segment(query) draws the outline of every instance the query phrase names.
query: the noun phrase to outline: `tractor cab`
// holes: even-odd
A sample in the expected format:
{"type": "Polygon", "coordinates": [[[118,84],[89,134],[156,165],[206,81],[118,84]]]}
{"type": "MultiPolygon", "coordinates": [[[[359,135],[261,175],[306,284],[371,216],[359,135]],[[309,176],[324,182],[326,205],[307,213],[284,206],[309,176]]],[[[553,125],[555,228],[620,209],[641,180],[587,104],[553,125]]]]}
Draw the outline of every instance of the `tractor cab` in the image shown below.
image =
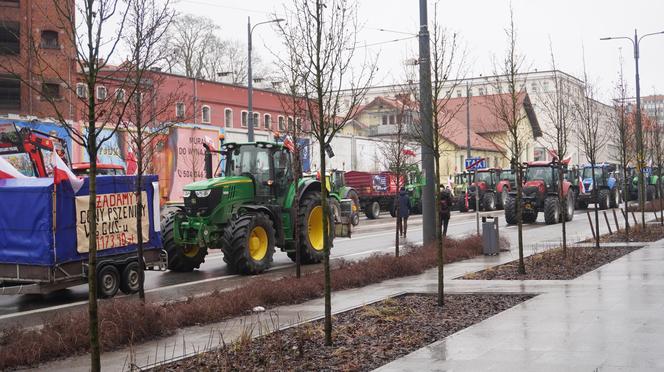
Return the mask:
{"type": "Polygon", "coordinates": [[[476,171],[473,176],[473,181],[472,186],[478,185],[481,190],[485,190],[488,188],[493,189],[496,185],[500,178],[501,173],[501,169],[495,168],[489,168],[485,169],[481,169],[476,171]]]}
{"type": "Polygon", "coordinates": [[[616,170],[616,165],[609,163],[603,163],[601,164],[595,164],[594,167],[590,164],[586,164],[583,166],[581,178],[582,178],[582,192],[589,193],[593,187],[593,168],[594,170],[594,178],[598,187],[612,187],[616,180],[614,175],[616,170]]]}
{"type": "Polygon", "coordinates": [[[51,155],[54,151],[68,164],[70,164],[69,154],[64,140],[51,134],[26,127],[20,128],[14,124],[0,124],[0,157],[2,157],[14,166],[18,171],[27,176],[32,177],[51,177],[53,172],[50,159],[51,155]]]}
{"type": "Polygon", "coordinates": [[[510,184],[510,189],[513,190],[516,188],[516,174],[512,169],[508,168],[504,169],[502,169],[500,173],[500,180],[506,181],[510,184]]]}
{"type": "Polygon", "coordinates": [[[621,185],[616,177],[617,165],[610,163],[601,163],[599,164],[586,164],[582,166],[580,192],[578,196],[578,204],[579,208],[587,208],[588,204],[593,203],[597,203],[600,209],[614,208],[619,206],[621,194],[621,185]]]}

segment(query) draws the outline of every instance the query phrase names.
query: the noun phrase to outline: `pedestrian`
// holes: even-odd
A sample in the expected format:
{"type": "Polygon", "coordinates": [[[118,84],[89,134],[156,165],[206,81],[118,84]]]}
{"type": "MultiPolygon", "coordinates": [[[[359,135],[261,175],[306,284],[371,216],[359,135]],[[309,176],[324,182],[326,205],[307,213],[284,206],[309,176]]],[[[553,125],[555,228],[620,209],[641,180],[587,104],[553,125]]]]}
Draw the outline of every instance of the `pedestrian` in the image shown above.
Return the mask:
{"type": "Polygon", "coordinates": [[[439,204],[440,219],[442,224],[443,230],[442,234],[444,239],[446,237],[447,231],[448,226],[451,214],[450,211],[452,203],[452,198],[451,193],[449,189],[444,189],[440,194],[440,206],[439,204]]]}
{"type": "Polygon", "coordinates": [[[410,199],[404,187],[401,187],[396,207],[398,206],[397,216],[398,220],[397,222],[400,235],[405,238],[407,231],[407,221],[409,216],[410,208],[410,199]]]}

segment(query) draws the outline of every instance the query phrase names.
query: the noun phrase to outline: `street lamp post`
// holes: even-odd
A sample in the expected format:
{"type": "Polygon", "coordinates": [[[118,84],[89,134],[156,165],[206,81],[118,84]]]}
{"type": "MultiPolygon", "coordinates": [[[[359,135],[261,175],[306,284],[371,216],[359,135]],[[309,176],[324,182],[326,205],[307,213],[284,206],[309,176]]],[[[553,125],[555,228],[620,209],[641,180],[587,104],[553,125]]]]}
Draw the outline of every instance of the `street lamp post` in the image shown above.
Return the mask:
{"type": "Polygon", "coordinates": [[[643,141],[641,109],[640,94],[639,60],[640,53],[639,48],[640,43],[643,38],[654,35],[664,34],[664,31],[647,34],[639,37],[636,29],[635,29],[633,38],[625,36],[617,37],[608,37],[600,38],[601,41],[610,40],[625,39],[630,41],[633,45],[635,64],[635,71],[636,107],[636,129],[637,151],[637,160],[638,182],[639,189],[638,192],[639,205],[643,227],[645,227],[645,186],[643,170],[645,163],[645,159],[643,141]]]}
{"type": "Polygon", "coordinates": [[[248,67],[247,69],[248,73],[248,115],[247,119],[248,131],[248,142],[253,142],[254,140],[253,106],[253,88],[252,65],[252,35],[254,28],[262,24],[275,23],[284,21],[284,19],[280,18],[262,22],[255,24],[252,28],[250,17],[248,17],[248,67]]]}

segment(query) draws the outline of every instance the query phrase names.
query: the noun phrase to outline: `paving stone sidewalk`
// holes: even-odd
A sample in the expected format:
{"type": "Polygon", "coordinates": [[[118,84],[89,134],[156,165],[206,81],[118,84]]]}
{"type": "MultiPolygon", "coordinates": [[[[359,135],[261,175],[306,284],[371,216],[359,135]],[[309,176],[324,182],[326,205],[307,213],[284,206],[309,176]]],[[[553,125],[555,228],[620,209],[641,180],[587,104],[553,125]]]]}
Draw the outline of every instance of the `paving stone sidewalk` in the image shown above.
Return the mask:
{"type": "MultiPolygon", "coordinates": [[[[446,293],[488,292],[539,293],[537,297],[476,325],[384,366],[381,370],[447,370],[482,371],[507,370],[511,371],[586,370],[664,370],[664,349],[656,342],[664,339],[664,251],[664,241],[636,251],[573,281],[485,281],[451,280],[462,275],[514,260],[518,255],[513,251],[445,265],[446,293]]],[[[219,346],[222,338],[227,344],[249,330],[255,335],[322,317],[323,299],[318,299],[295,305],[278,307],[267,312],[203,326],[181,329],[174,336],[101,355],[104,370],[129,370],[131,363],[141,367],[186,356],[219,346]]],[[[395,279],[361,288],[333,293],[333,312],[340,312],[404,292],[436,292],[436,269],[417,276],[395,279]]],[[[64,371],[89,371],[89,356],[79,356],[42,365],[35,370],[64,371]]],[[[527,255],[542,251],[542,246],[525,248],[527,255]]]]}

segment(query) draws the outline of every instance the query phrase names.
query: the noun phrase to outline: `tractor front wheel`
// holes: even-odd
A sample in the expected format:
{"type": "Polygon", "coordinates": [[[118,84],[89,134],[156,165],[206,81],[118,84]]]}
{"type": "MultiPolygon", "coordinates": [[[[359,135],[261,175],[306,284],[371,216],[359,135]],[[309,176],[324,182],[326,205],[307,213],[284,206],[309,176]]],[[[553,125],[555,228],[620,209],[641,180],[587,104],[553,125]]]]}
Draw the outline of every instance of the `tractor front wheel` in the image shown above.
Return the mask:
{"type": "Polygon", "coordinates": [[[516,204],[515,197],[510,195],[508,195],[505,201],[504,208],[506,222],[508,225],[512,225],[517,224],[516,204]]]}
{"type": "Polygon", "coordinates": [[[613,208],[618,208],[620,203],[620,193],[618,189],[616,188],[615,188],[611,190],[612,197],[611,198],[610,207],[613,208]]]}
{"type": "Polygon", "coordinates": [[[482,200],[482,206],[485,211],[494,211],[496,208],[496,197],[494,193],[492,192],[487,192],[483,195],[482,200]]]}
{"type": "Polygon", "coordinates": [[[565,209],[566,210],[565,217],[565,221],[572,221],[573,217],[574,217],[575,205],[575,195],[572,191],[568,191],[566,198],[566,202],[565,209]]]}
{"type": "Polygon", "coordinates": [[[544,204],[544,212],[545,222],[547,225],[554,224],[559,222],[560,214],[560,210],[559,201],[557,197],[553,196],[550,196],[545,199],[544,204]]]}
{"type": "Polygon", "coordinates": [[[608,208],[610,203],[610,191],[607,189],[600,189],[598,195],[599,203],[599,208],[600,210],[604,210],[608,208]]]}
{"type": "Polygon", "coordinates": [[[225,229],[222,247],[224,255],[224,260],[233,272],[252,275],[260,273],[268,269],[271,265],[275,248],[275,233],[273,224],[269,217],[263,213],[252,213],[242,215],[231,221],[225,229]]]}
{"type": "Polygon", "coordinates": [[[204,261],[207,254],[207,248],[196,245],[181,245],[176,243],[174,234],[176,226],[175,225],[176,216],[185,217],[184,213],[180,208],[167,210],[165,214],[162,218],[163,246],[168,255],[168,269],[172,271],[183,272],[190,272],[199,267],[204,261]]]}

